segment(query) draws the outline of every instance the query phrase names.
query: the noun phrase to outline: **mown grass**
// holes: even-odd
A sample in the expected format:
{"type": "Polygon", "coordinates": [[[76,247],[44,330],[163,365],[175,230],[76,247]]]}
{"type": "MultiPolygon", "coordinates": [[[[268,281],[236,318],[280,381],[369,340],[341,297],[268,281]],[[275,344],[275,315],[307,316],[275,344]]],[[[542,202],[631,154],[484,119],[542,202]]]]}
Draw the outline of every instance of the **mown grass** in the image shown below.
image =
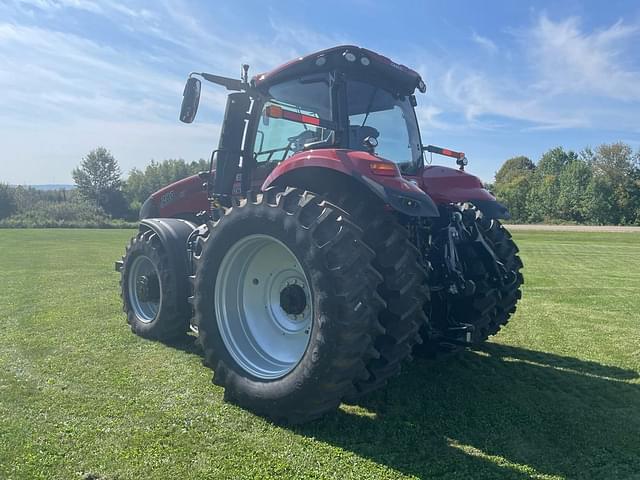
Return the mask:
{"type": "Polygon", "coordinates": [[[112,261],[120,256],[131,231],[77,230],[1,230],[0,235],[0,479],[58,479],[103,478],[108,479],[329,478],[342,479],[427,478],[520,479],[533,478],[620,479],[640,477],[640,234],[520,233],[516,235],[526,265],[524,298],[514,320],[487,347],[444,362],[415,361],[387,388],[357,407],[344,407],[336,414],[302,427],[282,428],[222,401],[222,390],[210,383],[211,374],[190,344],[169,346],[140,339],[129,332],[120,309],[117,276],[112,261]]]}

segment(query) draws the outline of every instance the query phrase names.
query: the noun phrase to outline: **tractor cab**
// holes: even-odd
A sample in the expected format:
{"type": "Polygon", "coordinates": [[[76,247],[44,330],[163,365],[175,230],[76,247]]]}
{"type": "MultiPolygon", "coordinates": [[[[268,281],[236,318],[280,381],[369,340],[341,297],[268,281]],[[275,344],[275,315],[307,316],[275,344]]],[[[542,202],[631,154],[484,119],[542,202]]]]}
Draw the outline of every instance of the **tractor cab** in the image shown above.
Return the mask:
{"type": "Polygon", "coordinates": [[[186,123],[193,123],[198,107],[202,79],[223,86],[229,91],[218,147],[212,154],[209,171],[156,192],[147,206],[160,205],[159,209],[144,208],[144,214],[192,215],[192,211],[207,211],[210,204],[229,203],[234,196],[243,196],[249,191],[262,191],[273,185],[296,185],[326,193],[337,185],[349,189],[363,187],[399,213],[414,217],[433,217],[439,215],[437,204],[458,203],[473,200],[480,202],[495,215],[506,216],[506,211],[484,187],[478,178],[463,171],[468,161],[463,153],[422,143],[414,108],[417,104],[415,91],[426,92],[425,83],[417,72],[367,49],[345,44],[298,58],[271,71],[249,78],[247,65],[243,65],[242,78],[236,79],[205,73],[191,72],[184,91],[180,119],[186,123]],[[455,158],[459,168],[426,166],[424,160],[425,151],[455,158]],[[162,203],[164,197],[172,201],[162,203]]]}
{"type": "Polygon", "coordinates": [[[277,165],[304,152],[326,149],[365,152],[381,164],[379,170],[394,174],[415,175],[421,166],[424,150],[414,109],[416,104],[415,89],[425,92],[426,86],[418,73],[369,50],[353,46],[339,46],[297,59],[267,73],[256,75],[249,82],[246,65],[242,81],[206,74],[192,74],[185,90],[181,119],[189,124],[195,115],[200,88],[196,75],[237,92],[229,95],[220,141],[211,168],[216,171],[213,194],[228,195],[259,187],[277,165]]]}
{"type": "Polygon", "coordinates": [[[258,107],[261,120],[254,127],[258,136],[254,151],[258,162],[263,155],[281,161],[300,151],[322,148],[337,148],[369,152],[396,163],[404,174],[414,172],[420,163],[422,152],[419,129],[413,108],[416,104],[414,89],[426,90],[425,84],[416,72],[368,50],[352,46],[340,46],[301,58],[271,72],[253,77],[255,88],[261,92],[263,101],[258,107]],[[280,145],[269,144],[265,149],[264,138],[280,145]],[[273,148],[279,148],[278,155],[272,154],[273,148]]]}

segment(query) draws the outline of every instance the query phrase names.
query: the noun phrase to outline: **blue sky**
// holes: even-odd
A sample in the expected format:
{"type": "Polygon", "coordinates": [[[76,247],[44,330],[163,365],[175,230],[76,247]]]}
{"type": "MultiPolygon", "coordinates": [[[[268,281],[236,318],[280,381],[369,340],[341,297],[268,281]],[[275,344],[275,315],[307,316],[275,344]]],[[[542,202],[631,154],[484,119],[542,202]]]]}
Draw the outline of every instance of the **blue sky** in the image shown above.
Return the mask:
{"type": "MultiPolygon", "coordinates": [[[[621,140],[640,148],[640,3],[633,1],[496,1],[492,2],[456,1],[387,2],[369,1],[234,1],[198,2],[190,0],[133,1],[112,0],[3,0],[0,5],[0,181],[15,183],[72,183],[70,172],[90,149],[103,145],[113,152],[125,173],[154,159],[181,158],[188,160],[207,158],[216,144],[226,93],[221,89],[207,84],[196,124],[183,125],[177,119],[183,84],[188,72],[195,70],[237,77],[242,62],[248,62],[254,75],[297,56],[341,43],[354,43],[377,51],[419,71],[428,84],[428,93],[418,97],[418,111],[424,142],[465,151],[470,160],[469,170],[488,181],[506,158],[521,154],[537,160],[543,152],[557,145],[579,150],[585,146],[621,140]]],[[[453,164],[446,159],[434,159],[436,163],[453,164]]]]}

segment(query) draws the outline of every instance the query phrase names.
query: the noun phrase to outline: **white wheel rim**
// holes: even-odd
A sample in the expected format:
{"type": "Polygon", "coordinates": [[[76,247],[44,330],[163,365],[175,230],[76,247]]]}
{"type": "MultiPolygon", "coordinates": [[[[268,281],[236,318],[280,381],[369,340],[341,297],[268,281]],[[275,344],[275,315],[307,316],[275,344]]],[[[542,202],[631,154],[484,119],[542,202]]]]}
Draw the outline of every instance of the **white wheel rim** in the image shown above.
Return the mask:
{"type": "Polygon", "coordinates": [[[140,255],[135,257],[129,269],[128,282],[128,289],[130,304],[132,309],[138,320],[144,323],[150,323],[156,318],[161,304],[162,297],[159,273],[156,267],[150,258],[144,255],[140,255]],[[157,300],[152,300],[141,298],[139,283],[144,277],[148,278],[153,277],[157,278],[159,295],[157,300]]]}
{"type": "Polygon", "coordinates": [[[275,379],[283,377],[296,367],[304,355],[309,343],[314,311],[312,297],[307,276],[293,252],[283,243],[273,237],[265,235],[251,235],[235,243],[225,255],[217,274],[214,304],[219,331],[228,352],[242,369],[254,376],[263,379],[275,379]]]}

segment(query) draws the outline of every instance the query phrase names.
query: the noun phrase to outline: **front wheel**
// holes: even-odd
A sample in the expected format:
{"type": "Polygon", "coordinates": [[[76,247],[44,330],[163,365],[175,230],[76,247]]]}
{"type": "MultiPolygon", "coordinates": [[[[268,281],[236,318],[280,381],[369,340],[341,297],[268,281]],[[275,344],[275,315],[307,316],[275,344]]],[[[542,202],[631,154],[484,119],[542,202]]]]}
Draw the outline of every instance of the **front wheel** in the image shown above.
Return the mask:
{"type": "Polygon", "coordinates": [[[225,387],[225,398],[260,414],[289,423],[300,423],[316,418],[338,406],[343,398],[354,391],[354,382],[367,376],[366,361],[373,354],[372,337],[378,311],[384,304],[375,292],[382,278],[371,264],[374,254],[362,241],[360,229],[350,222],[343,212],[314,194],[291,188],[283,192],[272,188],[226,210],[218,221],[210,222],[208,235],[200,237],[195,254],[194,302],[195,318],[206,363],[214,368],[214,383],[225,387]]]}
{"type": "Polygon", "coordinates": [[[132,238],[122,259],[121,280],[121,295],[123,302],[123,308],[132,331],[140,336],[155,340],[168,341],[184,335],[188,329],[189,309],[187,301],[179,294],[179,282],[183,281],[172,268],[165,250],[156,233],[151,230],[145,230],[132,238]]]}

